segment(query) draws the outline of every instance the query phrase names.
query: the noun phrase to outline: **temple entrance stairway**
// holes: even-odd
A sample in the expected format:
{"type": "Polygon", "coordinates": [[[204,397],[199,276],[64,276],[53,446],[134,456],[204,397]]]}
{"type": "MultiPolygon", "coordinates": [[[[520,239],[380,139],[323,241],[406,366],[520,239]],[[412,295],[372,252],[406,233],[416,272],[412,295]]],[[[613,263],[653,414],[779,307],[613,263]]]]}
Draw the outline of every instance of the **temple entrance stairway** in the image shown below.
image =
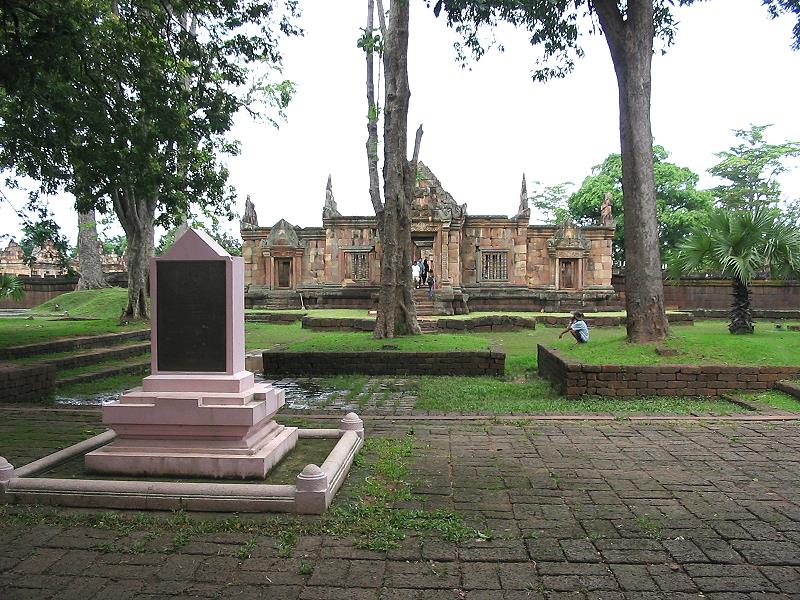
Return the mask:
{"type": "Polygon", "coordinates": [[[414,300],[416,308],[416,312],[417,316],[430,316],[434,315],[434,305],[433,301],[429,296],[427,287],[423,288],[416,288],[412,290],[414,300]]]}

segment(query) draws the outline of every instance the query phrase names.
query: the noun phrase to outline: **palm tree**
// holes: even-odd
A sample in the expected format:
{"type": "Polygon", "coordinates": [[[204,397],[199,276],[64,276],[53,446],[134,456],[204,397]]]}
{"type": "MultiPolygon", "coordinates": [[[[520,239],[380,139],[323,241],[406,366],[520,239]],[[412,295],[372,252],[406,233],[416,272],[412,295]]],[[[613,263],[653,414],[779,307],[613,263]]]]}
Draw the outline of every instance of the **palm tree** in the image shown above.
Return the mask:
{"type": "Polygon", "coordinates": [[[769,271],[771,277],[779,279],[795,276],[800,272],[800,231],[785,219],[778,210],[760,207],[750,211],[726,211],[718,209],[712,211],[704,224],[693,229],[688,236],[667,259],[670,276],[676,278],[683,274],[703,268],[720,273],[725,277],[731,278],[733,286],[733,305],[730,315],[729,331],[734,334],[754,332],[750,300],[749,282],[759,273],[769,271]]]}
{"type": "Polygon", "coordinates": [[[18,277],[14,275],[4,274],[0,274],[0,300],[10,298],[16,301],[20,301],[24,295],[22,284],[18,277]]]}

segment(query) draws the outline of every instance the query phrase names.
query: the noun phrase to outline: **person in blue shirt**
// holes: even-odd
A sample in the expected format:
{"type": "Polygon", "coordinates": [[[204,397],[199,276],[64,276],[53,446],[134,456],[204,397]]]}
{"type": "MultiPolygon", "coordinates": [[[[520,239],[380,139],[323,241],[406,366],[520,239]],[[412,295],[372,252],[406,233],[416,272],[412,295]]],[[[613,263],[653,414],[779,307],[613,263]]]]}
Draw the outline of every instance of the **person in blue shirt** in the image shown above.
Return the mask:
{"type": "Polygon", "coordinates": [[[588,327],[584,320],[583,312],[577,311],[573,313],[573,316],[568,326],[564,331],[559,334],[559,339],[561,339],[565,333],[571,333],[578,343],[586,343],[589,339],[589,332],[588,327]]]}

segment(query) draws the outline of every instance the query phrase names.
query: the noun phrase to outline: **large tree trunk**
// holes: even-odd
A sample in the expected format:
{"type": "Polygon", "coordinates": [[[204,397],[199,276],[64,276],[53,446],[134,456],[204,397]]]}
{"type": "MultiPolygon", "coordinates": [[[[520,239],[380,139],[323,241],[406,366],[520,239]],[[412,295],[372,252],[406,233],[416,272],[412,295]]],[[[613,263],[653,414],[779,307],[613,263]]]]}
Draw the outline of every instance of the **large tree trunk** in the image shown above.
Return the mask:
{"type": "Polygon", "coordinates": [[[733,306],[730,312],[730,318],[729,331],[734,334],[750,334],[754,333],[754,326],[752,316],[749,286],[736,277],[733,278],[733,306]]]}
{"type": "Polygon", "coordinates": [[[81,290],[96,289],[107,287],[102,271],[102,263],[98,241],[95,210],[91,209],[90,211],[78,213],[78,254],[80,277],[76,289],[81,290]]]}
{"type": "Polygon", "coordinates": [[[645,342],[662,340],[668,333],[668,323],[665,312],[653,169],[653,156],[650,112],[651,100],[651,65],[654,31],[653,0],[629,0],[627,4],[627,16],[623,19],[616,0],[594,0],[594,4],[609,47],[617,78],[619,91],[620,129],[623,182],[623,203],[626,228],[625,232],[627,336],[629,342],[645,342]]]}
{"type": "Polygon", "coordinates": [[[410,205],[413,199],[418,143],[414,161],[407,161],[407,119],[410,94],[408,81],[407,62],[409,19],[409,0],[395,0],[391,6],[384,53],[385,94],[384,135],[384,208],[377,216],[382,249],[381,260],[381,280],[377,317],[374,338],[393,337],[408,333],[420,333],[412,292],[411,269],[411,226],[410,205]]]}
{"type": "Polygon", "coordinates": [[[115,211],[126,234],[128,242],[126,258],[128,273],[128,303],[120,318],[126,320],[145,320],[149,318],[147,300],[149,263],[154,251],[154,228],[155,200],[138,199],[133,191],[121,190],[112,194],[115,211]]]}
{"type": "MultiPolygon", "coordinates": [[[[378,107],[375,99],[374,54],[372,45],[368,44],[366,48],[366,68],[367,74],[366,78],[368,113],[368,121],[367,125],[368,135],[366,146],[369,180],[369,191],[372,204],[376,215],[384,209],[380,194],[380,187],[378,169],[378,107]]],[[[374,0],[367,0],[368,9],[367,26],[367,32],[371,37],[374,27],[374,0]]]]}

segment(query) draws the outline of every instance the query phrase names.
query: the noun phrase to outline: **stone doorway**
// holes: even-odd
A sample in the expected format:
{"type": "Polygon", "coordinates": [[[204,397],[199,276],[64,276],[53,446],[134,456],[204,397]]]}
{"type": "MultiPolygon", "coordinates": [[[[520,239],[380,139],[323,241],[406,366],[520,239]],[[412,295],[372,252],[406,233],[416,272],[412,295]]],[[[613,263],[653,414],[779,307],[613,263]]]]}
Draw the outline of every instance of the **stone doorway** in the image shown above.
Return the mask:
{"type": "Polygon", "coordinates": [[[288,289],[292,287],[291,267],[292,259],[290,258],[275,258],[276,272],[276,288],[281,289],[288,289]]]}
{"type": "Polygon", "coordinates": [[[429,266],[433,266],[434,252],[434,238],[433,234],[426,235],[412,234],[413,252],[413,257],[414,261],[421,259],[428,261],[429,266]]]}
{"type": "Polygon", "coordinates": [[[578,274],[578,259],[560,259],[559,287],[562,289],[579,289],[578,274]]]}

